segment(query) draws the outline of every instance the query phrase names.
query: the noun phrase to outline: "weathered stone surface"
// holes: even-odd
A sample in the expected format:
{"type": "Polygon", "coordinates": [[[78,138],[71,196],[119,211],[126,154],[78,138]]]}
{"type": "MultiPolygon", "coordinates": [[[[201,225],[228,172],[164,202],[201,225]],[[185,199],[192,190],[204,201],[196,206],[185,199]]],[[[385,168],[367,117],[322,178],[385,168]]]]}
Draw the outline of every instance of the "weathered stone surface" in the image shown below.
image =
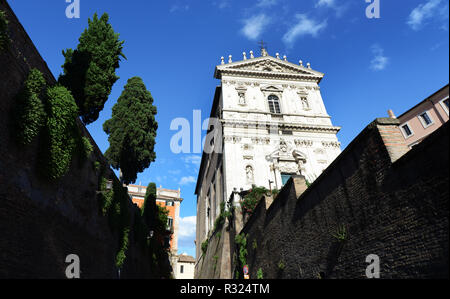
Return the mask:
{"type": "Polygon", "coordinates": [[[377,120],[363,131],[312,186],[299,197],[297,195],[302,187],[302,177],[293,177],[266,211],[265,201],[261,201],[254,214],[245,225],[242,232],[249,235],[247,242],[248,262],[251,277],[255,278],[260,268],[266,278],[366,278],[366,257],[371,254],[379,255],[381,262],[381,278],[448,278],[449,216],[449,128],[448,123],[409,152],[392,162],[391,154],[385,144],[386,138],[395,138],[397,131],[391,130],[392,136],[386,136],[394,123],[377,120]],[[335,235],[344,226],[347,237],[342,243],[335,235]],[[282,271],[279,266],[280,261],[286,266],[282,271]],[[255,240],[257,245],[256,250],[251,247],[255,240]]]}

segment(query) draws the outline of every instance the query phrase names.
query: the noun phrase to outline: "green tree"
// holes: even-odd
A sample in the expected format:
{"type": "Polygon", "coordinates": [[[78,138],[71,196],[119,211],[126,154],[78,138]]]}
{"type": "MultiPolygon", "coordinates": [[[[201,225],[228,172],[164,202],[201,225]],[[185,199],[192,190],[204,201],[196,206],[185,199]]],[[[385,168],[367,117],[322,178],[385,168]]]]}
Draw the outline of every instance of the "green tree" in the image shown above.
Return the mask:
{"type": "Polygon", "coordinates": [[[156,204],[157,188],[155,183],[150,183],[147,188],[144,203],[142,207],[142,215],[145,222],[148,226],[150,229],[154,229],[156,223],[155,219],[157,210],[156,204]]]}
{"type": "Polygon", "coordinates": [[[110,148],[106,151],[105,156],[109,161],[114,169],[120,169],[122,173],[122,181],[126,184],[130,184],[135,182],[137,178],[137,174],[144,171],[156,159],[156,155],[154,151],[155,141],[158,125],[155,117],[157,110],[153,103],[153,99],[150,92],[146,88],[141,78],[134,77],[128,80],[121,95],[112,110],[112,118],[106,121],[103,126],[104,130],[109,137],[110,148]]]}
{"type": "Polygon", "coordinates": [[[58,78],[59,83],[68,88],[72,93],[79,108],[79,114],[86,125],[97,120],[101,111],[111,92],[113,84],[120,78],[115,75],[115,70],[119,67],[120,57],[125,57],[122,51],[124,42],[119,40],[119,34],[115,33],[112,27],[108,22],[110,17],[105,13],[99,19],[96,13],[93,18],[88,20],[89,26],[82,34],[79,39],[79,43],[76,50],[68,49],[62,52],[65,58],[65,62],[63,66],[63,74],[58,78]]]}

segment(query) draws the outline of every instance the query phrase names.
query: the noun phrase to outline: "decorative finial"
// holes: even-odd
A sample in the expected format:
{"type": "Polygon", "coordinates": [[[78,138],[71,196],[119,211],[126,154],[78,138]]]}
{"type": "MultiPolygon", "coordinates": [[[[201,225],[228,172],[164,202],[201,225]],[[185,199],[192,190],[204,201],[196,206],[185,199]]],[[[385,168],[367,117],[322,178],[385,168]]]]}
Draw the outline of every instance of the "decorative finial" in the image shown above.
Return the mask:
{"type": "Polygon", "coordinates": [[[229,61],[227,62],[232,63],[232,55],[229,55],[229,61]]]}
{"type": "Polygon", "coordinates": [[[307,64],[307,68],[311,69],[311,63],[308,62],[307,64]]]}
{"type": "Polygon", "coordinates": [[[303,66],[303,61],[301,59],[299,62],[300,67],[301,66],[303,66]]]}
{"type": "Polygon", "coordinates": [[[250,58],[254,58],[254,52],[252,51],[250,51],[250,58]]]}
{"type": "Polygon", "coordinates": [[[276,58],[280,59],[280,57],[279,53],[276,53],[276,58]]]}
{"type": "Polygon", "coordinates": [[[246,60],[247,60],[246,52],[243,52],[243,59],[246,60]]]}
{"type": "Polygon", "coordinates": [[[287,56],[285,54],[283,57],[284,61],[287,61],[287,56]]]}
{"type": "Polygon", "coordinates": [[[225,64],[223,55],[221,58],[221,64],[224,65],[225,64]]]}

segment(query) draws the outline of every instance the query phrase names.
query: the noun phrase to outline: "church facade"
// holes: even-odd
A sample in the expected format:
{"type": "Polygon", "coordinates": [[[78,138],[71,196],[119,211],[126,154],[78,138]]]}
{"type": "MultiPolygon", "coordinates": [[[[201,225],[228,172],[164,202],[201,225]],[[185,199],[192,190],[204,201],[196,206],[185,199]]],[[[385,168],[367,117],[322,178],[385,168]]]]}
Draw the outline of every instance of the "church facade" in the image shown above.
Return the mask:
{"type": "MultiPolygon", "coordinates": [[[[197,254],[197,262],[201,255],[201,243],[206,240],[220,212],[221,203],[226,202],[236,190],[248,190],[255,186],[262,186],[268,189],[281,189],[291,175],[304,175],[309,182],[313,182],[331,163],[341,152],[340,143],[336,135],[341,129],[333,125],[325,107],[319,86],[324,74],[312,69],[309,62],[305,67],[301,61],[297,64],[288,62],[285,55],[282,59],[277,53],[275,57],[269,55],[264,48],[260,57],[255,57],[251,51],[249,57],[244,52],[242,60],[233,62],[231,55],[226,63],[223,57],[220,65],[216,67],[214,76],[221,81],[216,90],[213,103],[210,126],[218,133],[212,138],[206,140],[209,150],[203,153],[196,189],[197,201],[197,234],[196,238],[197,254]]],[[[239,202],[234,202],[235,206],[239,208],[239,202]]]]}

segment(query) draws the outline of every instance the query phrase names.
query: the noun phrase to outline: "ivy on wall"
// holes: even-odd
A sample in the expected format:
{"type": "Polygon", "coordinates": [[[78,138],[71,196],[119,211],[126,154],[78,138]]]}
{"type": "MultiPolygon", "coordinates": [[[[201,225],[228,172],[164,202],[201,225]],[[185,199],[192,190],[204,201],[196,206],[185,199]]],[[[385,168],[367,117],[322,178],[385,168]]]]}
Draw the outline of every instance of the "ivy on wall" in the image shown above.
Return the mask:
{"type": "Polygon", "coordinates": [[[30,144],[38,135],[45,124],[46,116],[43,100],[46,90],[46,82],[41,72],[36,69],[32,69],[27,78],[22,89],[16,97],[16,103],[14,115],[15,115],[15,127],[14,134],[19,144],[24,146],[30,144]]]}
{"type": "Polygon", "coordinates": [[[46,126],[44,132],[44,142],[45,146],[41,148],[45,151],[43,163],[43,167],[44,173],[49,179],[56,180],[62,177],[69,170],[73,154],[76,147],[76,141],[79,136],[79,130],[76,123],[76,118],[79,111],[71,94],[65,87],[59,86],[54,86],[47,89],[47,117],[46,126]]]}

